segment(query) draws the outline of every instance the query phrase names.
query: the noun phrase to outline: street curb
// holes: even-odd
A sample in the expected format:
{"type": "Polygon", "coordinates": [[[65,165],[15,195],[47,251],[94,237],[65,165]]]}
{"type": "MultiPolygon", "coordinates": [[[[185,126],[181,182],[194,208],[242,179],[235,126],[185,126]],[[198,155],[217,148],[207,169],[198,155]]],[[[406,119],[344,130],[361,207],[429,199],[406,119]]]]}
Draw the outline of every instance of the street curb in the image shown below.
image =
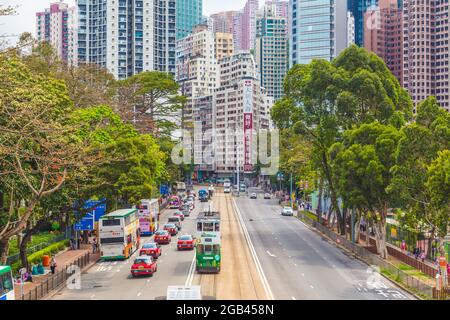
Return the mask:
{"type": "MultiPolygon", "coordinates": [[[[324,234],[322,233],[317,229],[309,225],[303,221],[300,217],[296,216],[296,218],[304,224],[307,228],[321,236],[327,239],[327,242],[334,245],[343,251],[347,252],[350,255],[354,258],[364,263],[369,266],[370,266],[370,264],[360,257],[346,248],[337,243],[324,234]]],[[[419,300],[426,300],[421,297],[417,295],[408,288],[401,284],[391,279],[380,272],[379,274],[391,283],[396,286],[402,289],[419,300]]]]}

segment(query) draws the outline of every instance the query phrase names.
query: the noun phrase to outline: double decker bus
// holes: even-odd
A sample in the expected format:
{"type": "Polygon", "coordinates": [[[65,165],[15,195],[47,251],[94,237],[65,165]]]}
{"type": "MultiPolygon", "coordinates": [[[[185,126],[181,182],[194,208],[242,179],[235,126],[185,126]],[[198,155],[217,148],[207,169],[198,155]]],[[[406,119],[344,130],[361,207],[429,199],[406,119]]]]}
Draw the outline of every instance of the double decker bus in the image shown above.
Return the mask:
{"type": "Polygon", "coordinates": [[[217,273],[220,271],[221,261],[221,243],[220,220],[220,212],[212,210],[212,204],[203,212],[200,212],[197,219],[197,235],[196,254],[196,271],[200,273],[205,272],[212,272],[217,273]]]}
{"type": "Polygon", "coordinates": [[[0,266],[0,300],[15,300],[14,285],[14,280],[12,276],[12,271],[10,266],[0,266]]]}
{"type": "Polygon", "coordinates": [[[159,224],[158,219],[159,221],[159,204],[158,199],[143,199],[136,207],[138,210],[138,214],[140,229],[140,234],[143,236],[149,236],[154,234],[158,230],[159,224]]]}
{"type": "Polygon", "coordinates": [[[99,219],[99,239],[101,258],[105,260],[126,259],[130,257],[134,251],[138,249],[140,244],[140,233],[138,213],[138,209],[120,209],[103,216],[99,219]]]}

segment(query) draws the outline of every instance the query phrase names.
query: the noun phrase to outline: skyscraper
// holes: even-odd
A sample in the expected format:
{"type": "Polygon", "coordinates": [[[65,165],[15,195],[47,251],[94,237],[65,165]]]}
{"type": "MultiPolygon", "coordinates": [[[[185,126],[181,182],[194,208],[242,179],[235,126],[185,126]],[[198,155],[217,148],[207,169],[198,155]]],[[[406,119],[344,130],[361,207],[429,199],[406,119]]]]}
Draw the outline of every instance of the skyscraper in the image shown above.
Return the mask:
{"type": "Polygon", "coordinates": [[[237,13],[237,11],[224,11],[226,12],[215,13],[217,14],[213,14],[209,17],[212,19],[213,28],[213,32],[229,33],[233,34],[233,23],[234,17],[237,13]]]}
{"type": "Polygon", "coordinates": [[[431,95],[434,95],[442,107],[450,112],[449,83],[449,57],[450,53],[449,34],[449,2],[445,0],[426,1],[420,0],[403,0],[403,26],[404,30],[403,39],[403,85],[409,92],[415,105],[422,101],[431,95]]]}
{"type": "Polygon", "coordinates": [[[268,95],[274,97],[275,101],[283,96],[283,84],[284,78],[287,72],[288,60],[287,18],[277,15],[277,11],[275,5],[266,5],[263,10],[262,16],[257,21],[257,32],[256,41],[255,58],[258,68],[261,84],[266,90],[268,95]]]}
{"type": "Polygon", "coordinates": [[[379,0],[379,5],[376,7],[372,7],[367,10],[364,16],[364,48],[375,53],[384,60],[390,70],[398,79],[400,83],[403,83],[403,28],[402,9],[398,5],[398,0],[379,0]]]}
{"type": "Polygon", "coordinates": [[[175,12],[175,0],[78,0],[78,61],[97,64],[106,68],[118,79],[123,79],[144,71],[157,70],[175,74],[175,12]]]}
{"type": "Polygon", "coordinates": [[[258,9],[258,0],[247,0],[247,1],[243,9],[238,12],[233,18],[233,28],[234,46],[236,51],[243,50],[247,51],[255,48],[256,24],[256,17],[258,9]]]}
{"type": "MultiPolygon", "coordinates": [[[[349,11],[351,11],[353,15],[355,22],[355,43],[360,46],[364,46],[364,14],[368,8],[373,7],[378,5],[378,0],[348,0],[348,5],[349,11]]],[[[336,0],[339,2],[346,0],[336,0]]]]}
{"type": "Polygon", "coordinates": [[[308,63],[315,58],[321,58],[330,60],[337,56],[348,44],[347,31],[348,25],[347,4],[345,1],[333,0],[290,0],[290,8],[289,12],[290,16],[289,23],[290,37],[289,62],[290,66],[297,64],[303,64],[308,63]]]}
{"type": "Polygon", "coordinates": [[[69,7],[67,3],[60,2],[56,3],[53,3],[44,11],[36,13],[36,40],[49,43],[56,51],[58,57],[65,61],[70,61],[76,64],[77,40],[77,12],[75,7],[69,7]]]}
{"type": "Polygon", "coordinates": [[[202,16],[203,4],[203,0],[176,0],[176,24],[177,34],[176,36],[177,40],[183,38],[192,32],[193,27],[201,23],[203,19],[202,16]]]}

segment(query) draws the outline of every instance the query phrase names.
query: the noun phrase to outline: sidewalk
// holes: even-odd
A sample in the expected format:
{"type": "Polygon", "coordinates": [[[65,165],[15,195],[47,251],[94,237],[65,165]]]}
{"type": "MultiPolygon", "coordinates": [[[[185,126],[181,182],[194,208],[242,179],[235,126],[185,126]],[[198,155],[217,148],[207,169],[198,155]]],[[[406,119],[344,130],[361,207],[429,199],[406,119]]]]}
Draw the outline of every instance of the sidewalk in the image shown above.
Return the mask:
{"type": "MultiPolygon", "coordinates": [[[[89,264],[85,268],[90,266],[98,260],[101,254],[99,253],[92,254],[92,246],[88,244],[82,244],[81,249],[75,250],[71,250],[67,249],[56,255],[55,258],[57,264],[56,273],[65,269],[79,259],[83,257],[88,253],[90,253],[89,258],[89,264]]],[[[49,268],[45,268],[45,275],[33,275],[33,283],[25,283],[23,286],[23,294],[26,295],[31,291],[42,285],[42,284],[50,279],[52,275],[49,268]]],[[[16,300],[21,300],[21,285],[15,285],[15,296],[16,300]]]]}

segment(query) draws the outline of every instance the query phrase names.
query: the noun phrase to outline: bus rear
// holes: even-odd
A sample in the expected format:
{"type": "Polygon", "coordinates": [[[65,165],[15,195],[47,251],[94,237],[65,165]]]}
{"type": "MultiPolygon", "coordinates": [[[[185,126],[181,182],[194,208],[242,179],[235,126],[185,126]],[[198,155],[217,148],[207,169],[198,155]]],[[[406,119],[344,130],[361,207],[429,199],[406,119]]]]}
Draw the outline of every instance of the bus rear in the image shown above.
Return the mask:
{"type": "Polygon", "coordinates": [[[120,217],[109,217],[104,216],[99,222],[99,236],[101,255],[101,259],[125,259],[125,255],[124,250],[126,243],[125,235],[124,230],[124,219],[120,217]]]}
{"type": "Polygon", "coordinates": [[[140,231],[141,235],[145,236],[149,236],[153,235],[158,228],[159,203],[157,199],[150,200],[141,200],[140,204],[135,207],[138,209],[138,215],[139,219],[140,231]]]}
{"type": "Polygon", "coordinates": [[[10,266],[0,266],[0,300],[15,300],[14,283],[14,281],[12,275],[12,271],[10,266]]]}

